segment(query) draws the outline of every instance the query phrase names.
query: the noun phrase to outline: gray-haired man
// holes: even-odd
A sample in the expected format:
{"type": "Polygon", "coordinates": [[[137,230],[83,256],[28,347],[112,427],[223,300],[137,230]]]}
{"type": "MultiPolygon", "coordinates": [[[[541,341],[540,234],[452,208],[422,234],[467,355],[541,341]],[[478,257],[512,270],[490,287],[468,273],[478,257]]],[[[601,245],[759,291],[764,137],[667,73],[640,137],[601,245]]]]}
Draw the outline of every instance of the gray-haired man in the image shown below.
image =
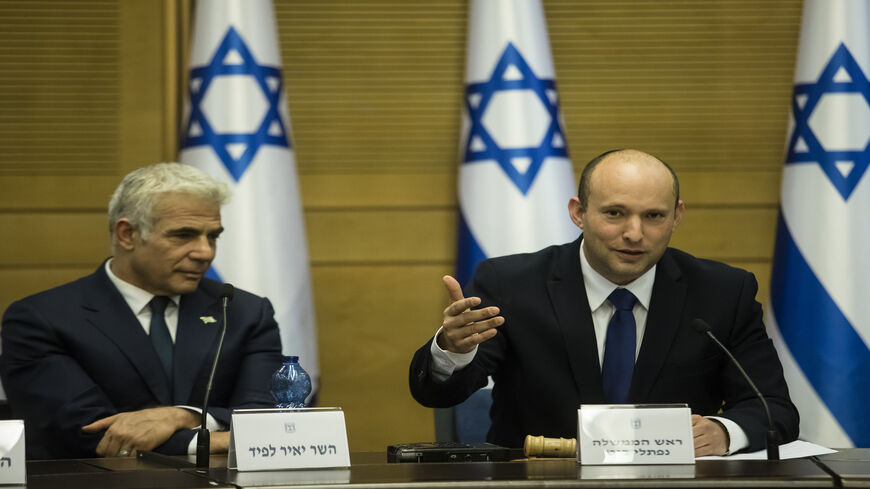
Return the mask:
{"type": "MultiPolygon", "coordinates": [[[[113,255],[88,276],[13,303],[3,316],[0,374],[14,414],[25,419],[28,458],[53,458],[132,455],[136,450],[155,450],[170,454],[189,453],[195,446],[195,428],[201,415],[196,408],[202,401],[222,319],[216,306],[218,283],[203,278],[215,255],[217,238],[222,232],[220,208],[230,197],[226,186],[192,167],[173,163],[163,163],[136,170],[124,177],[108,205],[113,255]]],[[[268,379],[281,362],[279,334],[270,301],[238,290],[229,311],[227,331],[211,397],[209,413],[210,429],[227,429],[232,407],[269,407],[268,379]]],[[[225,450],[228,444],[227,432],[212,434],[212,451],[225,450]]]]}

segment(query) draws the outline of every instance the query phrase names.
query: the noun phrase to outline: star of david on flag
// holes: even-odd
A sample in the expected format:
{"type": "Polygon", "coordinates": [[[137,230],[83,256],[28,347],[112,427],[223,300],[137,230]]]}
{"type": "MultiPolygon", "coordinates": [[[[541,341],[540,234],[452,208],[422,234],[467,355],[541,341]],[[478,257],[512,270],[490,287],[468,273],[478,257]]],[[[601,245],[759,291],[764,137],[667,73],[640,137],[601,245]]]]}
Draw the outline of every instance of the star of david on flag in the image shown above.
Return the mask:
{"type": "MultiPolygon", "coordinates": [[[[283,88],[282,72],[278,67],[259,64],[242,38],[234,27],[230,26],[208,64],[191,68],[189,87],[190,112],[181,146],[182,149],[204,145],[210,146],[235,180],[239,180],[253,160],[262,144],[290,148],[287,132],[279,112],[279,105],[283,88]],[[226,102],[226,91],[209,90],[225,76],[247,77],[256,83],[247,85],[251,88],[256,87],[261,93],[266,105],[262,119],[248,132],[227,132],[210,121],[204,109],[206,97],[212,97],[215,105],[226,102]]],[[[256,101],[257,93],[247,95],[256,101]]]]}
{"type": "MultiPolygon", "coordinates": [[[[489,79],[485,82],[467,84],[465,102],[471,123],[465,150],[464,163],[491,160],[495,160],[511,180],[524,195],[528,191],[547,156],[567,157],[568,153],[560,120],[558,97],[554,79],[539,79],[512,42],[508,42],[489,79]],[[522,135],[515,139],[503,138],[499,141],[486,127],[484,116],[497,98],[509,91],[526,91],[536,97],[539,102],[538,109],[533,99],[526,102],[537,119],[550,119],[536,128],[532,127],[529,136],[522,135]],[[535,129],[544,129],[543,134],[536,134],[535,129]],[[516,139],[523,140],[518,148],[516,139]]],[[[495,118],[510,116],[507,108],[492,116],[495,118]]]]}
{"type": "MultiPolygon", "coordinates": [[[[830,99],[832,94],[855,94],[850,97],[843,97],[840,104],[856,104],[866,111],[870,110],[870,85],[867,78],[845,44],[841,43],[824,68],[818,80],[814,83],[800,83],[795,85],[792,101],[792,108],[795,119],[795,128],[790,140],[786,160],[787,164],[817,162],[843,198],[847,200],[867,169],[870,162],[870,141],[859,131],[855,134],[845,134],[826,145],[818,138],[810,124],[810,118],[821,109],[838,110],[836,106],[830,108],[820,104],[826,96],[830,99]]],[[[827,105],[833,105],[837,102],[831,102],[827,105]]]]}
{"type": "Polygon", "coordinates": [[[480,260],[501,255],[535,251],[550,245],[572,241],[580,234],[567,213],[567,201],[575,194],[573,168],[569,156],[542,3],[538,0],[507,0],[498,2],[474,0],[469,5],[469,16],[463,108],[463,124],[460,145],[458,238],[456,276],[460,284],[466,284],[480,260]]]}
{"type": "Polygon", "coordinates": [[[770,307],[766,308],[765,324],[778,351],[791,396],[801,415],[801,439],[832,447],[870,447],[870,426],[865,419],[870,398],[870,303],[867,299],[867,281],[870,276],[870,188],[867,177],[870,135],[870,89],[866,75],[870,66],[870,3],[860,0],[805,0],[793,96],[791,101],[793,120],[788,137],[782,179],[782,191],[771,278],[770,307]]]}
{"type": "MultiPolygon", "coordinates": [[[[536,251],[545,247],[574,240],[580,234],[567,213],[568,201],[575,193],[575,181],[568,151],[543,8],[540,0],[470,0],[461,139],[459,144],[458,217],[456,278],[461,285],[468,283],[480,260],[503,255],[536,251]]],[[[488,406],[491,402],[491,389],[482,389],[455,408],[455,431],[459,442],[484,441],[489,425],[488,406]]]]}

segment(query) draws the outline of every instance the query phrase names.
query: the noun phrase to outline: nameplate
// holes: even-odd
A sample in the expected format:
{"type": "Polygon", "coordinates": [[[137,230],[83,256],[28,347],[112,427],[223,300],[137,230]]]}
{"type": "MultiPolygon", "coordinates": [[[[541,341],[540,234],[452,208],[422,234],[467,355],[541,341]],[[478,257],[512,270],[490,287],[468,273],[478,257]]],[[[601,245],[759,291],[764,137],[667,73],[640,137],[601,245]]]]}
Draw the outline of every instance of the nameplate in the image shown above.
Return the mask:
{"type": "Polygon", "coordinates": [[[344,414],[340,408],[307,408],[303,409],[243,409],[234,411],[231,418],[230,449],[227,468],[245,471],[349,467],[350,461],[344,414]]]}
{"type": "Polygon", "coordinates": [[[585,465],[642,464],[694,464],[694,450],[690,410],[686,404],[648,405],[584,405],[578,411],[578,460],[585,465]]]}
{"type": "Polygon", "coordinates": [[[25,443],[24,424],[23,420],[4,420],[0,422],[0,484],[26,484],[25,447],[25,443]]]}

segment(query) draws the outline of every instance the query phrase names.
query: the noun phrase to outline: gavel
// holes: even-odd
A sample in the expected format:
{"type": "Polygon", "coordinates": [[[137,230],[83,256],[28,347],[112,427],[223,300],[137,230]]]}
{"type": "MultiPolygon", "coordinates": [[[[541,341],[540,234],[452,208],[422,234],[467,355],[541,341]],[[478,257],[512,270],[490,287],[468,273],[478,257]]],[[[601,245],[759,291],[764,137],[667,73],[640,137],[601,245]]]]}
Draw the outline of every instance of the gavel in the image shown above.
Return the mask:
{"type": "Polygon", "coordinates": [[[527,435],[524,444],[524,453],[526,457],[548,457],[571,458],[576,457],[576,438],[567,439],[561,438],[546,438],[543,436],[537,436],[527,435]]]}

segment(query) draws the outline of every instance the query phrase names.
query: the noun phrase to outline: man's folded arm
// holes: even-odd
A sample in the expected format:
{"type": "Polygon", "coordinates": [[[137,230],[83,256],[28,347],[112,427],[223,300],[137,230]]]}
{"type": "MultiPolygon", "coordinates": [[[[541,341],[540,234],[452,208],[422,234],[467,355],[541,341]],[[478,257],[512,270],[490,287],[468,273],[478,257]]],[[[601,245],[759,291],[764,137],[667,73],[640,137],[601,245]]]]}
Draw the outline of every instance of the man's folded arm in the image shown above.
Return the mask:
{"type": "MultiPolygon", "coordinates": [[[[259,307],[251,319],[244,318],[254,323],[246,329],[247,334],[242,346],[243,352],[237,370],[236,380],[228,399],[223,402],[210,402],[209,413],[222,423],[229,427],[232,409],[243,408],[272,408],[274,404],[269,388],[271,378],[275,371],[279,369],[282,363],[281,340],[279,331],[272,306],[268,299],[248,296],[247,299],[258,302],[259,307]]],[[[301,362],[306,362],[302,357],[301,362]]]]}
{"type": "MultiPolygon", "coordinates": [[[[771,340],[767,339],[760,342],[745,346],[734,353],[758,387],[768,404],[775,429],[784,443],[795,440],[799,432],[799,415],[788,395],[788,390],[783,379],[780,364],[771,365],[770,358],[777,358],[771,340]]],[[[722,413],[716,416],[731,420],[743,429],[748,439],[748,445],[744,447],[746,451],[755,451],[764,449],[766,445],[766,434],[769,430],[768,419],[760,401],[737,369],[729,365],[728,370],[723,383],[726,387],[725,403],[722,413]]]]}
{"type": "MultiPolygon", "coordinates": [[[[272,307],[267,299],[257,300],[260,304],[255,324],[247,329],[249,333],[244,344],[244,354],[238,367],[236,381],[229,399],[210,399],[207,416],[207,428],[212,432],[229,430],[232,410],[238,408],[266,408],[274,406],[268,386],[272,375],[280,366],[282,362],[280,336],[272,307]]],[[[168,454],[194,454],[196,446],[197,428],[177,430],[162,446],[156,447],[155,451],[168,454]]],[[[201,407],[193,406],[178,406],[197,413],[201,417],[201,407]]],[[[212,390],[213,397],[216,389],[212,390]]]]}
{"type": "Polygon", "coordinates": [[[733,454],[745,448],[749,445],[749,440],[744,430],[736,423],[730,419],[717,416],[707,416],[707,418],[718,422],[725,431],[728,438],[727,449],[726,454],[733,454]]]}
{"type": "Polygon", "coordinates": [[[13,411],[18,416],[25,415],[44,430],[54,434],[52,441],[58,445],[46,447],[47,453],[39,456],[49,456],[53,453],[85,457],[93,457],[102,435],[81,432],[81,427],[94,421],[117,413],[115,406],[75,360],[65,352],[58,339],[46,324],[38,310],[23,300],[11,305],[5,313],[2,328],[2,355],[0,363],[3,385],[13,411]]]}
{"type": "MultiPolygon", "coordinates": [[[[799,413],[790,398],[781,363],[772,342],[767,336],[762,319],[762,307],[755,299],[757,283],[753,274],[745,273],[734,328],[730,337],[722,339],[758,387],[767,402],[775,428],[784,444],[797,439],[799,431],[799,413]]],[[[760,401],[739,370],[728,360],[722,375],[725,405],[719,417],[730,419],[744,430],[748,440],[745,451],[755,451],[764,449],[766,445],[766,434],[769,429],[767,417],[760,401]]]]}

